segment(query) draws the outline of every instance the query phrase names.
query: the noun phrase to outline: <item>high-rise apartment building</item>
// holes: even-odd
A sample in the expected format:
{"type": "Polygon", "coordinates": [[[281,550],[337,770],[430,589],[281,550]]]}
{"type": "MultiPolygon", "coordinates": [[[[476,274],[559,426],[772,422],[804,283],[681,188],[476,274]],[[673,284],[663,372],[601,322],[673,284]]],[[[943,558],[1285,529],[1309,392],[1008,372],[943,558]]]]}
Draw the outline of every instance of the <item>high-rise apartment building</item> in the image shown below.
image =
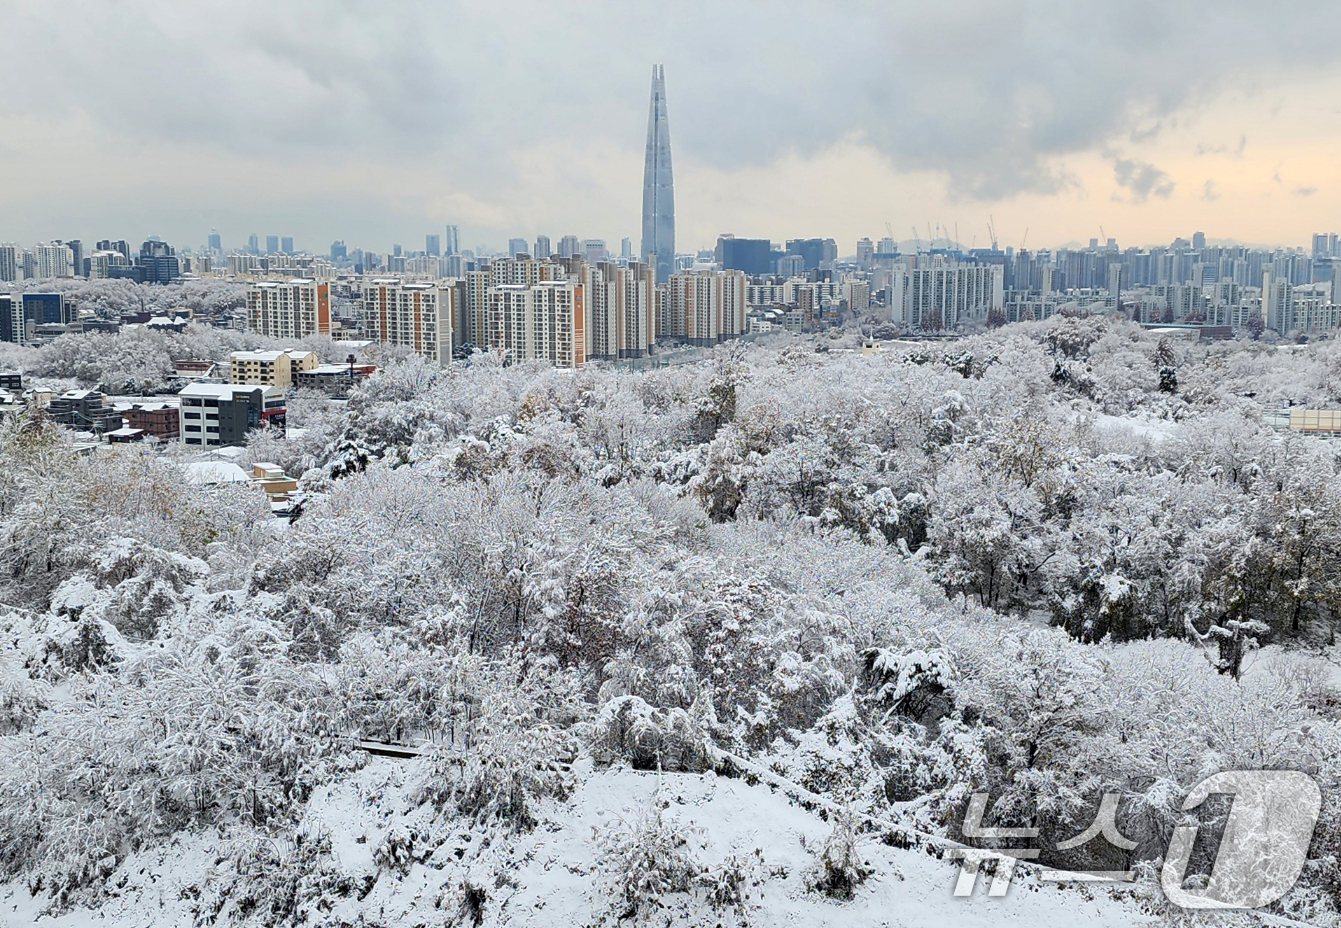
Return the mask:
{"type": "Polygon", "coordinates": [[[73,275],[71,251],[64,243],[57,243],[49,244],[43,243],[37,245],[34,251],[35,275],[38,279],[59,278],[69,277],[73,275]]]}
{"type": "Polygon", "coordinates": [[[902,271],[905,276],[903,310],[894,320],[924,331],[945,331],[969,322],[985,320],[990,310],[1004,308],[1003,268],[998,265],[967,264],[951,263],[937,257],[929,265],[902,271]]]}
{"type": "Polygon", "coordinates": [[[746,297],[747,277],[739,270],[715,271],[688,271],[672,275],[661,299],[661,334],[685,339],[696,345],[709,346],[729,338],[736,338],[745,331],[747,302],[746,297]]]}
{"type": "Polygon", "coordinates": [[[616,359],[641,357],[648,354],[656,338],[656,290],[653,272],[649,265],[636,262],[621,267],[607,261],[584,267],[584,286],[587,318],[586,327],[586,358],[616,359]]]}
{"type": "Polygon", "coordinates": [[[531,286],[504,285],[491,289],[489,311],[490,346],[503,348],[514,361],[542,360],[564,368],[582,367],[585,363],[585,319],[584,286],[574,279],[560,280],[543,280],[531,286]]]}
{"type": "Polygon", "coordinates": [[[508,240],[508,255],[513,258],[528,253],[528,244],[526,239],[514,237],[508,240]]]}
{"type": "Polygon", "coordinates": [[[89,257],[89,271],[88,276],[92,279],[104,279],[118,277],[127,277],[132,268],[131,262],[119,251],[111,250],[97,250],[89,257]]]}
{"type": "Polygon", "coordinates": [[[247,249],[248,253],[255,255],[260,253],[259,238],[256,233],[251,233],[248,238],[248,244],[247,249]]]}
{"type": "Polygon", "coordinates": [[[294,240],[292,236],[282,236],[280,242],[280,251],[284,254],[291,255],[295,253],[294,240]]]}
{"type": "Polygon", "coordinates": [[[266,254],[275,254],[279,252],[280,248],[280,239],[278,235],[272,234],[266,235],[266,254]]]}
{"type": "Polygon", "coordinates": [[[297,278],[283,281],[263,281],[249,284],[247,294],[247,317],[249,330],[275,338],[298,339],[315,334],[330,335],[330,284],[307,278],[297,278]]]}
{"type": "Polygon", "coordinates": [[[0,244],[0,281],[13,282],[19,279],[19,273],[21,269],[21,250],[13,243],[0,244]]]}
{"type": "Polygon", "coordinates": [[[552,251],[550,237],[543,235],[539,235],[536,239],[532,256],[539,260],[544,260],[549,259],[552,255],[552,251]]]}
{"type": "Polygon", "coordinates": [[[490,277],[488,269],[476,269],[465,272],[462,289],[463,303],[460,309],[460,328],[463,332],[463,343],[468,344],[478,349],[489,348],[489,305],[490,277]]]}
{"type": "Polygon", "coordinates": [[[671,153],[663,66],[654,64],[650,103],[643,192],[641,258],[653,266],[657,285],[665,283],[674,271],[675,253],[674,198],[671,153]]]}
{"type": "Polygon", "coordinates": [[[362,300],[367,329],[378,341],[410,349],[431,360],[443,363],[451,361],[453,320],[457,290],[451,286],[421,281],[407,281],[400,278],[381,278],[365,282],[362,300]]]}
{"type": "Polygon", "coordinates": [[[436,234],[426,234],[425,251],[428,256],[437,257],[441,255],[441,243],[440,236],[436,234]]]}
{"type": "Polygon", "coordinates": [[[565,235],[560,240],[557,253],[560,258],[571,258],[579,254],[581,250],[581,241],[574,235],[565,235]]]}
{"type": "Polygon", "coordinates": [[[1312,236],[1312,255],[1314,259],[1333,258],[1341,258],[1341,249],[1338,245],[1338,233],[1317,233],[1312,236]]]}

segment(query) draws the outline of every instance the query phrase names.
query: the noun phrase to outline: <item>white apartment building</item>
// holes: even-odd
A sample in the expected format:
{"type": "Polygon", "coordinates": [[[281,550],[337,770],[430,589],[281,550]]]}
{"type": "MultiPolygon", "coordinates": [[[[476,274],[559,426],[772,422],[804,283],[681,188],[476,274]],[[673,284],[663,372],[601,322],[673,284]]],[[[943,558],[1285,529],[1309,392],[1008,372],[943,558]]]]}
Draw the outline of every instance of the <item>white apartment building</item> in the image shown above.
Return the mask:
{"type": "MultiPolygon", "coordinates": [[[[990,310],[1004,310],[1003,268],[999,266],[950,263],[937,257],[929,266],[903,270],[905,281],[902,317],[893,320],[920,330],[932,331],[952,329],[962,324],[985,320],[990,310]]],[[[900,274],[896,267],[895,276],[900,274]]]]}
{"type": "Polygon", "coordinates": [[[71,277],[73,273],[73,257],[70,248],[63,244],[38,244],[34,250],[35,277],[39,279],[71,277]]]}
{"type": "Polygon", "coordinates": [[[1266,327],[1283,336],[1293,332],[1312,333],[1336,329],[1341,321],[1341,309],[1331,300],[1330,283],[1292,285],[1287,278],[1277,275],[1270,270],[1264,270],[1261,294],[1261,311],[1266,327]]]}
{"type": "Polygon", "coordinates": [[[695,345],[708,346],[729,338],[737,337],[746,331],[747,279],[745,273],[739,270],[717,271],[701,270],[672,274],[665,286],[660,308],[661,334],[686,339],[695,345]]]}
{"type": "Polygon", "coordinates": [[[227,258],[227,273],[232,276],[245,276],[257,273],[261,268],[260,256],[248,254],[229,254],[227,258]]]}
{"type": "Polygon", "coordinates": [[[378,341],[408,348],[434,361],[445,364],[452,359],[452,336],[456,291],[450,284],[422,281],[408,281],[398,278],[375,278],[363,284],[363,310],[368,330],[378,341]]]}
{"type": "Polygon", "coordinates": [[[284,281],[263,281],[249,284],[247,294],[247,322],[249,330],[275,338],[300,339],[313,334],[329,335],[331,331],[330,284],[309,278],[298,278],[284,281]]]}
{"type": "Polygon", "coordinates": [[[112,277],[112,268],[131,267],[131,262],[120,251],[114,251],[103,250],[93,252],[89,260],[89,279],[104,279],[112,277]]]}
{"type": "Polygon", "coordinates": [[[584,267],[583,276],[587,312],[585,353],[587,358],[613,359],[643,357],[648,354],[656,338],[656,290],[653,270],[649,265],[635,262],[626,267],[602,262],[584,267]]]}
{"type": "Polygon", "coordinates": [[[21,257],[21,250],[13,243],[0,244],[0,281],[11,282],[18,280],[22,264],[21,257]]]}
{"type": "Polygon", "coordinates": [[[586,359],[586,312],[583,285],[575,280],[544,280],[530,286],[508,284],[490,289],[488,326],[490,347],[502,347],[513,360],[545,360],[559,367],[573,368],[582,367],[586,359]]]}

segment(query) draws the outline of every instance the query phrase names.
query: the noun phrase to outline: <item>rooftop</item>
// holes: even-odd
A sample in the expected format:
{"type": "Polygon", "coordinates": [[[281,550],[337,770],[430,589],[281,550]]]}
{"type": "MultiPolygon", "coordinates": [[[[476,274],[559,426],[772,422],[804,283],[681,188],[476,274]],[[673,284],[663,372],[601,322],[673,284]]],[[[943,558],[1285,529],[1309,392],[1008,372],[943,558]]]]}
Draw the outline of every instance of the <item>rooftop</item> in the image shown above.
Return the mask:
{"type": "Polygon", "coordinates": [[[265,395],[283,394],[277,388],[266,386],[230,384],[192,383],[182,389],[179,396],[198,398],[232,399],[237,393],[250,393],[256,390],[262,390],[265,395]]]}
{"type": "Polygon", "coordinates": [[[223,461],[206,461],[186,464],[183,468],[188,482],[199,485],[229,483],[245,483],[250,479],[244,470],[237,464],[223,461]]]}

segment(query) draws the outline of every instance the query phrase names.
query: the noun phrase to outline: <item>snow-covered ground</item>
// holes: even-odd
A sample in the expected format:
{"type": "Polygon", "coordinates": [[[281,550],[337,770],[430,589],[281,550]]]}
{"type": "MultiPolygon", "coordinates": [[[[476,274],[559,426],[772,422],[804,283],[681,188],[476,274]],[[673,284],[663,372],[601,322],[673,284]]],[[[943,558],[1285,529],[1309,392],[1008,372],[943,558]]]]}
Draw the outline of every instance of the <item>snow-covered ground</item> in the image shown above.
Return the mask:
{"type": "MultiPolygon", "coordinates": [[[[959,865],[921,850],[897,849],[869,839],[859,849],[871,874],[849,901],[835,901],[806,888],[808,879],[831,825],[768,785],[712,775],[638,773],[627,769],[592,771],[589,760],[578,763],[579,785],[567,803],[554,803],[534,832],[490,844],[473,831],[430,821],[430,811],[407,800],[414,768],[401,761],[374,758],[363,770],[313,796],[301,831],[330,834],[330,869],[341,876],[350,893],[328,893],[329,907],[308,913],[307,924],[434,925],[455,923],[465,880],[486,890],[481,924],[493,926],[574,926],[618,923],[613,890],[600,863],[611,836],[624,833],[656,802],[664,807],[663,819],[690,837],[686,853],[698,864],[713,867],[732,855],[750,862],[755,887],[744,909],[713,911],[702,893],[669,895],[649,923],[698,925],[895,926],[1127,926],[1157,923],[1128,900],[1113,898],[1103,888],[1042,886],[1033,876],[1018,874],[1007,896],[990,899],[981,885],[971,899],[952,896],[959,865]],[[391,832],[418,837],[421,857],[403,870],[378,865],[378,850],[391,832]]],[[[165,928],[194,924],[228,894],[234,877],[217,866],[224,851],[217,835],[211,833],[175,838],[170,846],[132,855],[109,880],[115,895],[95,909],[79,909],[52,916],[19,885],[0,887],[0,924],[79,928],[90,925],[165,928]]],[[[235,900],[224,900],[219,923],[228,924],[236,915],[235,900]]]]}

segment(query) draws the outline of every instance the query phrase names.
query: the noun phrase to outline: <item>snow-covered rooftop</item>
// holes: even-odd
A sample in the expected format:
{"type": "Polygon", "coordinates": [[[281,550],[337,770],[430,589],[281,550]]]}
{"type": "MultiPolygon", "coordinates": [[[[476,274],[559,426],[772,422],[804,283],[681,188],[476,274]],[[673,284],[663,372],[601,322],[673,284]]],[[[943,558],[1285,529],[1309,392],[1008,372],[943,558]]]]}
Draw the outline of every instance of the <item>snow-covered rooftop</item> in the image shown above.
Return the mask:
{"type": "Polygon", "coordinates": [[[238,464],[222,461],[204,461],[183,465],[187,481],[194,484],[203,485],[246,482],[250,479],[244,470],[238,464]]]}

